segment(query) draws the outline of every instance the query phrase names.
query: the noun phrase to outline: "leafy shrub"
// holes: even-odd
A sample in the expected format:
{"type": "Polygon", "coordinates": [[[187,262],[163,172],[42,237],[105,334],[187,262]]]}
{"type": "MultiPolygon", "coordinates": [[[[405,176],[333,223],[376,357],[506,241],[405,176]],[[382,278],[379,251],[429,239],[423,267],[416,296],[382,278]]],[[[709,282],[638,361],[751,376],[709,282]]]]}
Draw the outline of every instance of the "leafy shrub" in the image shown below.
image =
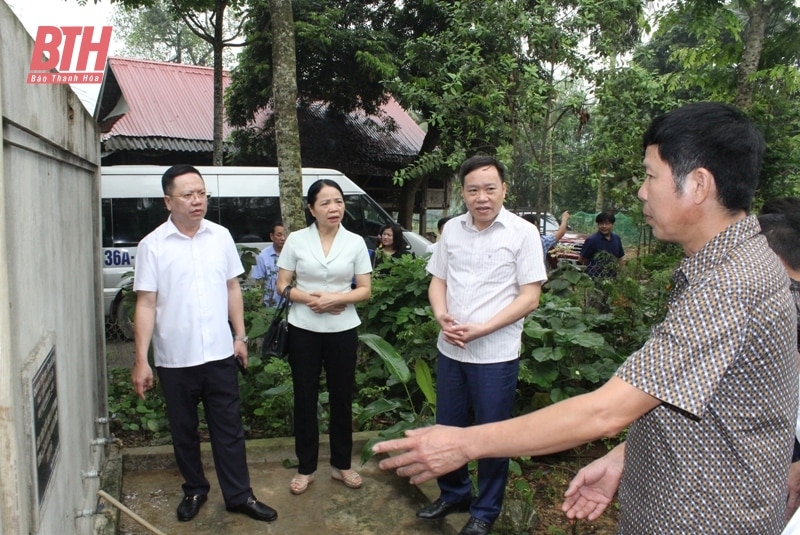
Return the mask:
{"type": "Polygon", "coordinates": [[[142,432],[147,433],[154,438],[159,438],[165,435],[169,436],[169,430],[164,399],[160,387],[154,388],[147,392],[145,399],[141,399],[135,394],[131,380],[130,370],[126,368],[113,368],[108,370],[108,411],[111,418],[111,427],[112,433],[127,432],[142,432]]]}
{"type": "MultiPolygon", "coordinates": [[[[648,336],[650,326],[664,316],[671,273],[680,258],[679,251],[668,249],[653,257],[635,258],[622,267],[616,280],[594,281],[573,266],[564,263],[552,271],[542,293],[539,308],[524,321],[516,414],[520,414],[593,389],[607,380],[630,352],[636,350],[648,336]]],[[[399,436],[406,429],[432,422],[436,407],[434,368],[438,330],[426,296],[430,278],[425,269],[427,260],[409,255],[378,266],[372,282],[372,299],[356,307],[362,319],[353,408],[357,428],[383,430],[384,436],[399,436]]],[[[249,436],[290,436],[292,432],[292,383],[288,361],[272,358],[264,361],[260,356],[260,337],[264,334],[275,310],[262,306],[263,289],[246,282],[243,286],[246,331],[251,338],[249,372],[240,378],[243,421],[249,436]]],[[[160,389],[149,391],[147,400],[140,402],[133,392],[128,370],[110,370],[109,405],[119,429],[164,435],[168,428],[160,389]]],[[[326,430],[327,392],[322,381],[319,408],[321,432],[326,430]]]]}
{"type": "Polygon", "coordinates": [[[371,300],[357,305],[362,321],[361,331],[376,334],[394,346],[408,362],[415,358],[433,359],[436,355],[435,341],[438,334],[438,325],[433,318],[428,299],[428,289],[430,277],[426,270],[427,258],[405,255],[399,258],[379,265],[373,274],[371,300]]]}
{"type": "Polygon", "coordinates": [[[617,278],[593,280],[573,265],[563,263],[550,273],[550,278],[544,286],[538,309],[525,320],[519,378],[521,394],[517,412],[526,412],[594,389],[608,380],[628,355],[640,347],[648,337],[651,326],[665,314],[670,275],[674,268],[674,263],[665,260],[659,270],[648,272],[644,280],[641,263],[636,259],[621,267],[617,278]]]}
{"type": "Polygon", "coordinates": [[[292,416],[293,412],[293,390],[289,362],[274,357],[264,360],[254,350],[249,357],[248,372],[244,375],[240,375],[239,383],[243,421],[248,432],[256,431],[260,438],[272,437],[291,436],[293,432],[292,416]]]}
{"type": "Polygon", "coordinates": [[[366,416],[372,414],[375,406],[363,413],[359,412],[359,429],[384,428],[398,422],[418,420],[424,412],[421,408],[429,401],[433,387],[429,393],[423,391],[419,384],[432,384],[431,364],[437,356],[436,344],[439,328],[433,317],[427,297],[427,293],[430,277],[426,270],[427,259],[406,255],[379,265],[373,275],[371,300],[357,305],[362,320],[361,333],[362,341],[373,340],[364,336],[375,335],[382,341],[370,345],[372,351],[361,350],[356,375],[357,394],[355,406],[368,407],[377,399],[396,400],[396,407],[392,410],[383,411],[371,420],[366,416]],[[404,366],[413,370],[418,381],[411,383],[405,382],[393,372],[390,358],[375,345],[383,347],[385,343],[391,352],[403,361],[404,366]],[[381,359],[372,358],[377,353],[381,359]]]}

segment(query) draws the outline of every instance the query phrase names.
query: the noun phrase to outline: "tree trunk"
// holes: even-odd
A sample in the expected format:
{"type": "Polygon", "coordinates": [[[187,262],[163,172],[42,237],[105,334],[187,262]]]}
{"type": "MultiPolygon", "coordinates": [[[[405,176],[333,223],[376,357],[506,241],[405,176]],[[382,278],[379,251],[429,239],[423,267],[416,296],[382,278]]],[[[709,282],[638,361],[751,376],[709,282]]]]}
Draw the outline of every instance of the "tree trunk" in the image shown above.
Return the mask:
{"type": "Polygon", "coordinates": [[[601,177],[597,183],[597,188],[595,204],[595,211],[600,212],[604,210],[605,201],[604,194],[604,187],[605,179],[601,177]]]}
{"type": "Polygon", "coordinates": [[[273,92],[276,132],[277,160],[279,168],[281,204],[281,211],[284,225],[288,231],[306,227],[302,200],[304,193],[302,189],[302,164],[297,109],[297,87],[296,64],[295,35],[291,0],[269,0],[273,38],[273,92]]]}
{"type": "Polygon", "coordinates": [[[217,0],[215,7],[214,32],[213,52],[214,56],[213,61],[213,104],[214,108],[213,129],[213,165],[218,166],[223,166],[223,129],[224,119],[223,96],[223,56],[224,38],[223,33],[224,11],[227,4],[223,1],[217,0]]]}
{"type": "MultiPolygon", "coordinates": [[[[397,222],[403,227],[412,231],[414,207],[414,202],[416,194],[425,177],[421,176],[410,181],[405,182],[401,187],[401,193],[398,205],[398,213],[397,222]]],[[[420,156],[433,151],[438,146],[440,139],[440,131],[434,127],[430,127],[426,134],[419,152],[420,156]]],[[[448,173],[449,178],[452,173],[448,173]]]]}
{"type": "Polygon", "coordinates": [[[748,7],[748,21],[744,38],[744,45],[742,53],[742,57],[737,69],[737,93],[735,104],[741,109],[747,109],[751,104],[754,90],[752,82],[747,78],[757,71],[764,42],[766,24],[769,12],[768,8],[763,0],[756,0],[748,7]]]}

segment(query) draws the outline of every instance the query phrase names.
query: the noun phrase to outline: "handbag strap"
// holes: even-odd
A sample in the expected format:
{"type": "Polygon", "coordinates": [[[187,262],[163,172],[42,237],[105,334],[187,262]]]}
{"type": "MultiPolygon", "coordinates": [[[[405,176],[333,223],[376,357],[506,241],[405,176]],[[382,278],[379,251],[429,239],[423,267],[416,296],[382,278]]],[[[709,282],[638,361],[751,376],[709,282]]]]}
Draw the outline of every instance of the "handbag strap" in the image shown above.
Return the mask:
{"type": "Polygon", "coordinates": [[[290,298],[289,298],[292,287],[291,285],[287,285],[281,294],[281,298],[277,308],[276,314],[274,318],[281,318],[286,312],[291,302],[290,298]]]}

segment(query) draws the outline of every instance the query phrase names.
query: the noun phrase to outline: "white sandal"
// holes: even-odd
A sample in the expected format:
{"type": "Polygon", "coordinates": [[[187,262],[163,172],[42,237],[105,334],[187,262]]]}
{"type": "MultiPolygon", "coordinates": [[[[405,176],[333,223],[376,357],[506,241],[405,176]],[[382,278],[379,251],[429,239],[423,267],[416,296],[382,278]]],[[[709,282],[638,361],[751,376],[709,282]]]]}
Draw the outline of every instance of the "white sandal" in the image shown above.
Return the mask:
{"type": "Polygon", "coordinates": [[[295,495],[299,495],[305,492],[310,484],[313,483],[315,474],[313,473],[306,475],[301,474],[297,473],[293,477],[290,483],[290,492],[295,495]]]}
{"type": "Polygon", "coordinates": [[[356,489],[361,487],[363,483],[361,476],[353,469],[342,470],[332,467],[331,470],[331,478],[335,480],[340,481],[349,488],[356,489]]]}

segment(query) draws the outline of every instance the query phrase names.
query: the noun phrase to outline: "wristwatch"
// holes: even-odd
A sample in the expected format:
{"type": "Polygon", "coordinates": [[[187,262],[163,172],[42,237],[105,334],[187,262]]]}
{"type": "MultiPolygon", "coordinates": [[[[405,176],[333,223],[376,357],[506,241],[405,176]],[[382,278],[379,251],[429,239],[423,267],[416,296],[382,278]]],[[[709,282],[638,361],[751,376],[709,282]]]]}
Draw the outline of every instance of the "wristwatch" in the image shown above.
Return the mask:
{"type": "Polygon", "coordinates": [[[248,336],[234,336],[234,341],[240,341],[245,343],[246,344],[247,344],[249,340],[248,336]]]}

